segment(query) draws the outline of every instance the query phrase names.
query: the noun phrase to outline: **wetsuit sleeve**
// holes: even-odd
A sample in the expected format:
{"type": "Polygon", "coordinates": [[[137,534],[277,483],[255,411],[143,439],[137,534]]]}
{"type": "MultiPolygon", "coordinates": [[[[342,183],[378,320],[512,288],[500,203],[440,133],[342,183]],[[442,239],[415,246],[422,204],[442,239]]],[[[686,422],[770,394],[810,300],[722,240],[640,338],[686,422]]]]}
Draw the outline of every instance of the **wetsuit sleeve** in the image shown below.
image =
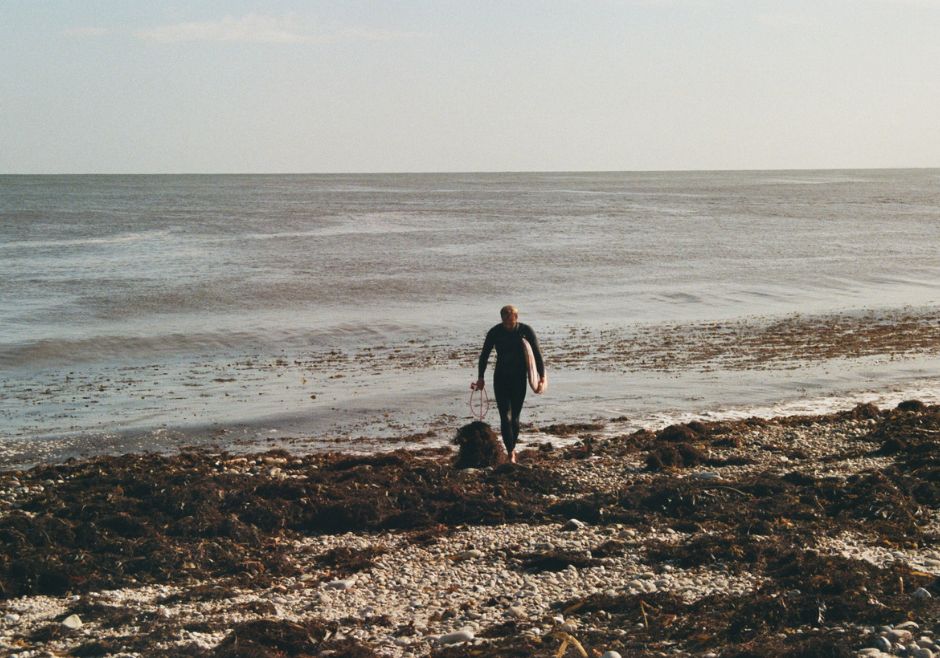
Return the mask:
{"type": "Polygon", "coordinates": [[[490,354],[494,346],[495,340],[494,334],[492,330],[487,333],[479,359],[478,370],[478,379],[483,379],[490,354]]]}
{"type": "Polygon", "coordinates": [[[538,341],[533,329],[527,325],[526,328],[526,338],[529,342],[532,349],[535,360],[538,373],[540,377],[544,377],[545,373],[543,359],[538,341]]]}

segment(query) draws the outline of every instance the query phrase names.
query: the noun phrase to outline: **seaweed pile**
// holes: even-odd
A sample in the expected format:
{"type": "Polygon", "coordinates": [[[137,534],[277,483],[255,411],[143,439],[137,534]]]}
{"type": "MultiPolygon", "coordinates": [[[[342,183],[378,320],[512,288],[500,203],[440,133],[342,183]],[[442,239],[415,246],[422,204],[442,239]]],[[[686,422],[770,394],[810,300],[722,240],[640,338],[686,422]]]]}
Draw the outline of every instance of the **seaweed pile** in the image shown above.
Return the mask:
{"type": "Polygon", "coordinates": [[[543,496],[558,489],[555,476],[545,467],[498,466],[479,478],[463,476],[442,460],[404,451],[361,457],[331,454],[294,458],[282,451],[273,451],[251,458],[191,451],[177,456],[133,455],[38,467],[28,472],[7,473],[2,478],[39,486],[0,518],[0,594],[4,598],[34,594],[57,595],[142,584],[187,582],[198,579],[227,578],[257,586],[268,586],[275,577],[298,574],[282,538],[353,531],[407,530],[464,524],[493,524],[550,519],[543,496]]]}

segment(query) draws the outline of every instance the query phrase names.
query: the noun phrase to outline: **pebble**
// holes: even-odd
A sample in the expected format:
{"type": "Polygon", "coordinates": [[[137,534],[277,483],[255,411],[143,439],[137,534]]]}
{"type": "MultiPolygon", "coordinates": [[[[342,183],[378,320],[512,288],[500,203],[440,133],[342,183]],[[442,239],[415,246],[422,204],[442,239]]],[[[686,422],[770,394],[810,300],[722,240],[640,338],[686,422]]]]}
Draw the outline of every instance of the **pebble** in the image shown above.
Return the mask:
{"type": "Polygon", "coordinates": [[[526,617],[525,611],[522,607],[518,606],[513,606],[508,609],[510,615],[518,619],[522,619],[526,617]]]}
{"type": "Polygon", "coordinates": [[[905,621],[907,622],[900,623],[894,626],[895,629],[902,630],[906,630],[910,631],[919,630],[919,626],[916,622],[912,621],[905,621]]]}
{"type": "Polygon", "coordinates": [[[475,549],[470,549],[457,554],[456,557],[457,560],[465,560],[481,558],[485,555],[482,551],[475,549]]]}
{"type": "Polygon", "coordinates": [[[885,635],[889,640],[895,643],[898,643],[910,641],[912,637],[912,633],[910,631],[903,629],[890,629],[885,635]]]}
{"type": "Polygon", "coordinates": [[[588,525],[584,522],[573,518],[567,521],[563,526],[562,529],[568,531],[575,531],[583,529],[588,525]]]}
{"type": "Polygon", "coordinates": [[[329,589],[346,590],[351,589],[353,586],[355,581],[352,579],[347,579],[343,580],[337,580],[331,581],[325,584],[325,587],[329,589]]]}
{"type": "Polygon", "coordinates": [[[474,633],[469,630],[462,630],[441,636],[439,639],[440,644],[448,645],[472,641],[474,638],[474,633]]]}
{"type": "Polygon", "coordinates": [[[705,471],[703,472],[697,472],[691,475],[694,478],[704,480],[713,480],[721,478],[718,473],[705,471]]]}
{"type": "Polygon", "coordinates": [[[879,636],[875,641],[876,647],[881,651],[886,652],[890,652],[892,648],[892,642],[885,637],[879,636]]]}
{"type": "Polygon", "coordinates": [[[919,600],[926,600],[932,598],[932,595],[929,591],[922,587],[921,587],[912,592],[911,596],[919,600]]]}
{"type": "Polygon", "coordinates": [[[79,616],[74,614],[67,617],[61,622],[64,627],[72,630],[76,630],[80,629],[83,625],[83,623],[79,616]]]}
{"type": "Polygon", "coordinates": [[[934,654],[932,650],[925,648],[919,647],[915,648],[909,649],[908,655],[909,655],[913,658],[934,658],[934,654]]]}
{"type": "Polygon", "coordinates": [[[621,654],[619,652],[611,650],[609,650],[602,654],[601,658],[622,658],[621,654]]]}

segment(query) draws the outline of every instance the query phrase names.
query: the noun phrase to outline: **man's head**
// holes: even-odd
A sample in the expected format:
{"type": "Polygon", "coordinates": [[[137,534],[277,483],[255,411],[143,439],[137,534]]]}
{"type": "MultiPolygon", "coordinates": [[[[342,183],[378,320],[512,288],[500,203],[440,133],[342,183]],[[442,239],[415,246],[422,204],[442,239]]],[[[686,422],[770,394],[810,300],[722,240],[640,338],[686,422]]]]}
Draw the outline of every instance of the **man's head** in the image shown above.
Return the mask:
{"type": "Polygon", "coordinates": [[[518,321],[518,309],[512,305],[507,305],[501,308],[500,313],[503,325],[508,329],[514,329],[518,321]]]}

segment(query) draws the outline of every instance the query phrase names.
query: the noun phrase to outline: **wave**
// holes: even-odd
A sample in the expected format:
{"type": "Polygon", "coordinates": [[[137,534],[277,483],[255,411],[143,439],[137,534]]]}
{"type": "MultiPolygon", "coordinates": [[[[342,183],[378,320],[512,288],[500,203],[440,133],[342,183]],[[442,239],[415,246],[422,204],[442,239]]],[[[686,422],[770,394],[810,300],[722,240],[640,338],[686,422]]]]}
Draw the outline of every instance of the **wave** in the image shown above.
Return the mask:
{"type": "Polygon", "coordinates": [[[170,332],[154,335],[102,335],[83,338],[50,338],[0,345],[0,368],[16,368],[96,362],[139,360],[159,357],[216,354],[236,354],[246,357],[256,352],[275,354],[285,349],[325,349],[350,345],[361,345],[363,341],[380,342],[416,329],[393,323],[369,324],[345,322],[328,326],[313,328],[283,328],[276,330],[266,327],[240,331],[232,330],[205,332],[170,332]]]}
{"type": "Polygon", "coordinates": [[[170,229],[160,229],[158,230],[139,231],[110,236],[60,239],[16,240],[0,242],[0,250],[31,249],[39,249],[53,247],[89,246],[132,243],[160,239],[170,235],[170,229]]]}

